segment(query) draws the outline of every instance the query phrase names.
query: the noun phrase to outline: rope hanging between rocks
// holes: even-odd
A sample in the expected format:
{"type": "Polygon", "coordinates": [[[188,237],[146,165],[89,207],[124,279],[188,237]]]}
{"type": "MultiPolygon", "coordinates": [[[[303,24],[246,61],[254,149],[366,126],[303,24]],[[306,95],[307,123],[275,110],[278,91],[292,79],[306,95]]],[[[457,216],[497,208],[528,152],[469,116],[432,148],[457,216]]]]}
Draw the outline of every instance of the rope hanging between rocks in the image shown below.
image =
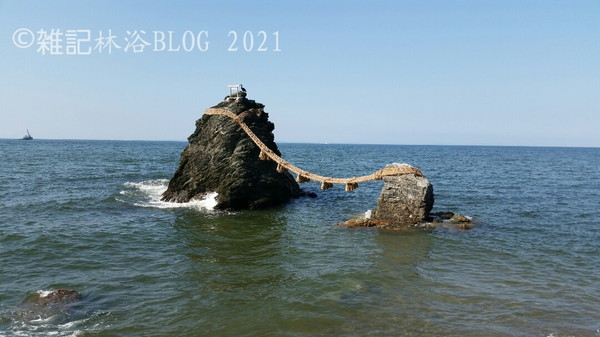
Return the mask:
{"type": "Polygon", "coordinates": [[[344,184],[346,191],[352,191],[358,188],[358,183],[375,180],[380,180],[387,176],[393,176],[411,174],[422,177],[424,177],[420,169],[408,165],[400,166],[387,167],[368,175],[349,178],[337,178],[318,175],[301,169],[286,161],[276,154],[264,144],[244,122],[245,118],[251,111],[245,111],[237,115],[226,109],[210,108],[203,112],[208,115],[220,115],[228,117],[238,124],[243,130],[258,147],[260,149],[259,160],[272,160],[277,163],[277,172],[281,173],[289,171],[293,172],[298,175],[296,181],[300,183],[311,181],[321,182],[321,189],[324,190],[331,188],[335,184],[344,184]]]}

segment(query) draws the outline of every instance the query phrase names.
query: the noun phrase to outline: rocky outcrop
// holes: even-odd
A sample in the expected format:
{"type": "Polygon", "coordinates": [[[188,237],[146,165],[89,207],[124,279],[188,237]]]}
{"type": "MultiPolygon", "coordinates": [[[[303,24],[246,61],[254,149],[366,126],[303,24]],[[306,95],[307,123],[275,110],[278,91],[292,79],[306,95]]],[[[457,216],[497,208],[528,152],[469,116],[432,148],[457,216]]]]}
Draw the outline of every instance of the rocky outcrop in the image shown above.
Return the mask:
{"type": "MultiPolygon", "coordinates": [[[[41,290],[29,293],[20,305],[15,310],[8,313],[7,318],[16,322],[21,321],[44,320],[53,317],[53,321],[61,321],[64,319],[70,318],[77,314],[77,309],[83,305],[83,297],[81,293],[75,290],[61,288],[63,289],[41,290]]],[[[2,322],[2,317],[0,317],[0,322],[2,322]]]]}
{"type": "MultiPolygon", "coordinates": [[[[436,222],[432,222],[429,214],[433,206],[434,200],[433,188],[430,182],[418,170],[419,174],[403,174],[383,177],[384,183],[378,202],[376,210],[366,212],[364,217],[350,219],[337,225],[351,228],[362,227],[389,230],[411,230],[415,229],[424,230],[432,230],[438,227],[436,222]]],[[[400,168],[411,167],[407,164],[401,164],[396,163],[385,166],[387,168],[400,168]]],[[[455,214],[448,212],[450,217],[455,214]]]]}
{"type": "Polygon", "coordinates": [[[445,212],[436,212],[430,214],[430,219],[432,223],[439,227],[439,226],[450,227],[454,225],[456,228],[466,230],[473,228],[475,226],[472,222],[470,217],[465,216],[460,214],[447,211],[445,212]]]}
{"type": "MultiPolygon", "coordinates": [[[[412,225],[425,222],[428,218],[434,203],[433,187],[427,178],[413,174],[404,174],[406,175],[390,176],[383,177],[384,185],[378,201],[377,207],[373,212],[372,218],[378,220],[384,220],[394,225],[412,225]]],[[[385,167],[408,165],[395,163],[385,167]]]]}
{"type": "Polygon", "coordinates": [[[391,222],[387,220],[374,219],[370,218],[354,218],[341,223],[336,224],[339,226],[350,228],[366,228],[382,230],[403,231],[411,231],[416,230],[423,231],[429,231],[433,230],[438,227],[436,223],[426,222],[414,224],[400,224],[391,222]]]}
{"type": "Polygon", "coordinates": [[[24,305],[26,303],[38,305],[48,305],[65,304],[74,303],[78,301],[82,298],[82,294],[80,292],[70,289],[66,289],[62,288],[48,291],[39,291],[34,293],[25,300],[23,301],[24,305]]]}
{"type": "Polygon", "coordinates": [[[442,228],[447,229],[453,229],[468,230],[473,228],[476,226],[468,217],[450,212],[440,212],[436,213],[431,213],[426,222],[400,225],[396,223],[386,220],[373,219],[369,217],[365,218],[354,218],[338,224],[336,225],[351,228],[368,228],[381,230],[404,231],[412,231],[416,230],[423,231],[431,231],[442,228]],[[453,214],[450,216],[446,215],[448,214],[453,214]]]}
{"type": "MultiPolygon", "coordinates": [[[[228,209],[233,210],[265,208],[287,202],[292,198],[305,195],[289,172],[278,173],[276,162],[259,159],[260,150],[239,126],[229,117],[218,115],[203,115],[196,123],[196,130],[188,139],[189,143],[182,153],[179,166],[163,195],[162,201],[183,202],[202,198],[211,192],[218,192],[216,209],[228,209]]],[[[250,111],[244,121],[269,149],[280,155],[273,136],[274,124],[268,120],[268,115],[264,110],[264,105],[247,99],[245,93],[240,93],[234,96],[227,96],[224,101],[213,107],[227,109],[237,115],[245,111],[250,111]]]]}

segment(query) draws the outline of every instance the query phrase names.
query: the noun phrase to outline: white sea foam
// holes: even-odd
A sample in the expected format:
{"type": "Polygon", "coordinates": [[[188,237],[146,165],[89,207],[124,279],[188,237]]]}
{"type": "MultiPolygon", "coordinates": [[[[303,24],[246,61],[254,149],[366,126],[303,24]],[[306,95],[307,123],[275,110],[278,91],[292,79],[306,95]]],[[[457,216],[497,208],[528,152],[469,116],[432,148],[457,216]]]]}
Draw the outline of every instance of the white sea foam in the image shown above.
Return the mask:
{"type": "Polygon", "coordinates": [[[35,292],[41,297],[39,298],[44,298],[51,294],[53,292],[50,290],[39,290],[35,292]]]}
{"type": "Polygon", "coordinates": [[[169,181],[165,179],[158,179],[139,182],[127,182],[123,184],[126,189],[118,193],[128,199],[119,201],[129,202],[136,206],[166,209],[175,208],[188,208],[200,210],[214,210],[214,208],[217,204],[217,193],[215,192],[208,193],[204,198],[192,200],[186,203],[169,202],[161,201],[162,195],[166,190],[169,181]]]}
{"type": "Polygon", "coordinates": [[[74,321],[68,322],[64,324],[58,325],[58,328],[61,329],[69,329],[83,322],[83,320],[78,320],[80,321],[74,321]]]}
{"type": "Polygon", "coordinates": [[[55,317],[56,316],[52,315],[44,318],[42,317],[41,316],[35,319],[30,320],[31,323],[39,324],[42,323],[47,323],[52,321],[55,317]]]}

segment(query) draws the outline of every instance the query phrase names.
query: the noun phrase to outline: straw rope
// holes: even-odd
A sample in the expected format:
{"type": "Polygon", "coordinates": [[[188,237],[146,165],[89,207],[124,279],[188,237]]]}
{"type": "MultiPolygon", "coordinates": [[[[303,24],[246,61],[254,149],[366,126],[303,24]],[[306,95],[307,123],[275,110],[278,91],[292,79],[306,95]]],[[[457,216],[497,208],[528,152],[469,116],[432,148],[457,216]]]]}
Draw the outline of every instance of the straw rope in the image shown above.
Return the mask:
{"type": "Polygon", "coordinates": [[[208,108],[204,113],[208,115],[220,115],[228,117],[238,124],[242,129],[258,147],[260,149],[259,160],[272,160],[277,163],[277,172],[281,173],[288,171],[294,172],[297,176],[296,182],[316,181],[321,183],[321,189],[327,189],[333,186],[333,184],[344,184],[346,191],[351,191],[357,188],[359,183],[375,180],[380,180],[386,176],[393,176],[409,174],[413,174],[422,177],[423,175],[420,169],[411,166],[387,167],[379,170],[369,175],[347,178],[339,178],[323,176],[306,171],[286,161],[276,154],[263,143],[246,124],[244,120],[251,110],[245,111],[237,115],[225,109],[213,108],[208,108]]]}

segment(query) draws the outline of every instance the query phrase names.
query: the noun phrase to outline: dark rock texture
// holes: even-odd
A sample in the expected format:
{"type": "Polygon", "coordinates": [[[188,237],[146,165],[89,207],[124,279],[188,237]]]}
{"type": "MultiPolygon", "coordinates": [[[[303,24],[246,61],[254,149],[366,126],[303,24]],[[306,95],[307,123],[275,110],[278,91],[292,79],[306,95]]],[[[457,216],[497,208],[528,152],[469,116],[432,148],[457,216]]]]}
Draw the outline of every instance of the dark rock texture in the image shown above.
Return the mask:
{"type": "Polygon", "coordinates": [[[338,224],[336,225],[349,228],[367,228],[380,230],[403,231],[429,231],[433,230],[438,227],[435,225],[437,224],[426,222],[414,224],[406,224],[400,225],[386,220],[366,218],[365,219],[359,218],[354,218],[338,224]]]}
{"type": "MultiPolygon", "coordinates": [[[[80,309],[84,306],[82,294],[75,290],[63,288],[45,291],[30,292],[20,305],[15,310],[8,313],[7,318],[14,321],[21,321],[26,322],[34,320],[44,320],[52,317],[53,322],[63,322],[68,319],[79,315],[80,309]]],[[[4,317],[0,317],[1,323],[4,317]]]]}
{"type": "Polygon", "coordinates": [[[56,289],[49,291],[32,293],[34,294],[22,302],[25,303],[29,303],[39,305],[45,305],[66,304],[73,303],[78,301],[82,298],[82,294],[77,291],[69,289],[56,289]]]}
{"type": "Polygon", "coordinates": [[[455,214],[451,217],[450,221],[456,222],[459,223],[467,223],[471,222],[471,220],[465,216],[461,214],[455,214]]]}
{"type": "MultiPolygon", "coordinates": [[[[382,191],[378,200],[377,208],[374,210],[372,218],[379,220],[385,220],[394,225],[411,225],[425,222],[428,218],[434,202],[433,187],[427,178],[411,174],[396,176],[387,176],[383,178],[384,184],[382,191]]],[[[390,165],[407,165],[394,163],[390,165]]]]}
{"type": "MultiPolygon", "coordinates": [[[[260,150],[238,125],[228,117],[219,115],[203,115],[196,123],[196,130],[188,139],[189,143],[182,153],[179,166],[163,195],[162,201],[183,202],[203,198],[209,192],[218,192],[216,208],[234,210],[266,208],[287,202],[292,198],[302,196],[303,192],[290,173],[277,173],[275,162],[259,160],[260,150]]],[[[240,97],[228,97],[213,108],[224,108],[236,114],[252,109],[251,113],[243,120],[250,128],[271,150],[280,155],[273,136],[274,124],[268,120],[268,114],[264,112],[264,105],[247,99],[242,92],[240,97]]]]}
{"type": "Polygon", "coordinates": [[[443,212],[439,212],[431,213],[430,216],[431,217],[435,220],[448,220],[452,218],[455,214],[455,213],[447,211],[441,211],[443,212]]]}

